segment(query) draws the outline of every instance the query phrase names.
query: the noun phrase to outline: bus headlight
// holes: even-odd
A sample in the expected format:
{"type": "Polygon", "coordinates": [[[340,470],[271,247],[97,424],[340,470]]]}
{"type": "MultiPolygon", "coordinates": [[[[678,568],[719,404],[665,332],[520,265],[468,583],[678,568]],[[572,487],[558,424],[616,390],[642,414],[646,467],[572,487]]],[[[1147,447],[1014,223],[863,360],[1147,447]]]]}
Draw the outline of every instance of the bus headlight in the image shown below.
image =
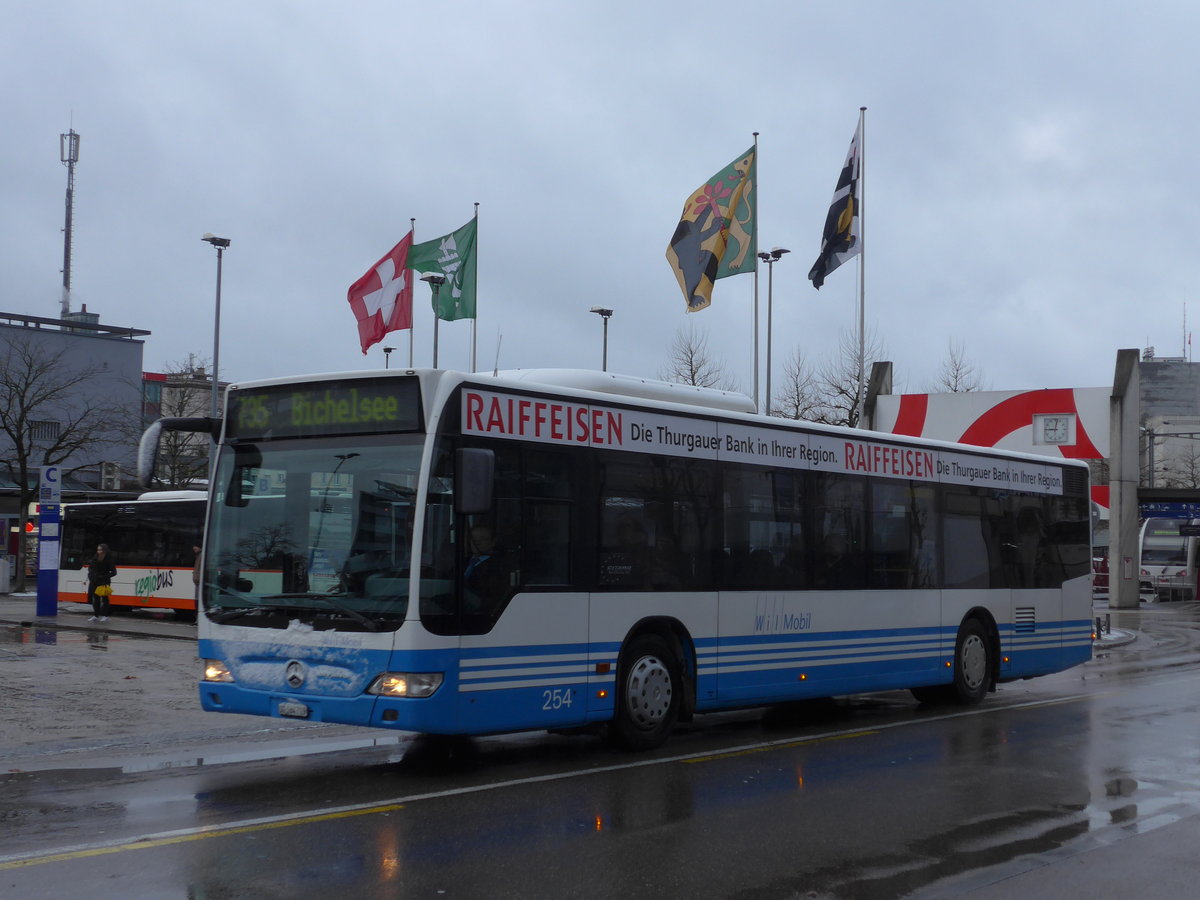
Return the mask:
{"type": "Polygon", "coordinates": [[[218,682],[229,683],[235,680],[232,674],[228,668],[221,660],[213,659],[205,659],[203,662],[203,681],[210,682],[218,682]]]}
{"type": "Polygon", "coordinates": [[[398,697],[421,698],[431,696],[440,686],[443,680],[443,673],[384,673],[376,677],[368,689],[366,693],[390,697],[398,697]]]}

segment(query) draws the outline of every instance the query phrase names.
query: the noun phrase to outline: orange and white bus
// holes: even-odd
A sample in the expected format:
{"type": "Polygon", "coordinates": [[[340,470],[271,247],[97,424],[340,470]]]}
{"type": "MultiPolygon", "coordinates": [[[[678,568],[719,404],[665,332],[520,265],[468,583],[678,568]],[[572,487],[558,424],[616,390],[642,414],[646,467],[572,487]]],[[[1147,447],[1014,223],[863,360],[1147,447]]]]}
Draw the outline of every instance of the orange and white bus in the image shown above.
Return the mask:
{"type": "Polygon", "coordinates": [[[87,603],[87,566],[100,543],[108,544],[117,567],[110,603],[112,607],[169,609],[184,617],[195,614],[194,555],[193,546],[201,542],[204,525],[206,491],[160,491],[141,494],[136,500],[63,504],[62,511],[62,537],[59,576],[59,601],[87,603]]]}

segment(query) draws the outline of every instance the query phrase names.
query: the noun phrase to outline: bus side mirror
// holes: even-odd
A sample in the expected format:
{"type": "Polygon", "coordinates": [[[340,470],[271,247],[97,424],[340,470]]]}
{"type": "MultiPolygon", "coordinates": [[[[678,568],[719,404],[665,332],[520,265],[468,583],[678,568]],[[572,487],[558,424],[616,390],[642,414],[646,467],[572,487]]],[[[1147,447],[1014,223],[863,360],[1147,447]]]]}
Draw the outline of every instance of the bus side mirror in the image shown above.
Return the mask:
{"type": "Polygon", "coordinates": [[[456,474],[455,509],[457,513],[469,515],[489,512],[492,506],[495,462],[494,450],[474,448],[461,448],[456,451],[456,474]]]}
{"type": "Polygon", "coordinates": [[[139,482],[143,489],[151,489],[156,473],[158,450],[161,438],[162,430],[161,419],[151,424],[144,432],[140,440],[137,455],[137,474],[139,482]]]}
{"type": "Polygon", "coordinates": [[[208,433],[215,442],[220,435],[222,420],[209,417],[191,417],[187,418],[161,418],[150,425],[142,435],[137,454],[137,470],[139,482],[144,489],[151,489],[156,475],[158,451],[163,431],[177,431],[201,433],[208,433]]]}

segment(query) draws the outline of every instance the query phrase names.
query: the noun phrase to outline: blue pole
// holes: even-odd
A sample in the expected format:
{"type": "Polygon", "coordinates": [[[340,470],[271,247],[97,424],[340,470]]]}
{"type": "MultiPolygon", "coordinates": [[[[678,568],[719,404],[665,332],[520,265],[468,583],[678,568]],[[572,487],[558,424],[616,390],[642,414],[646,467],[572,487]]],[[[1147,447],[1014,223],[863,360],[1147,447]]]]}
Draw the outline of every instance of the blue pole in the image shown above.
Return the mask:
{"type": "Polygon", "coordinates": [[[60,556],[61,488],[59,466],[43,466],[40,473],[39,496],[39,535],[36,616],[56,616],[58,604],[58,573],[60,556]]]}

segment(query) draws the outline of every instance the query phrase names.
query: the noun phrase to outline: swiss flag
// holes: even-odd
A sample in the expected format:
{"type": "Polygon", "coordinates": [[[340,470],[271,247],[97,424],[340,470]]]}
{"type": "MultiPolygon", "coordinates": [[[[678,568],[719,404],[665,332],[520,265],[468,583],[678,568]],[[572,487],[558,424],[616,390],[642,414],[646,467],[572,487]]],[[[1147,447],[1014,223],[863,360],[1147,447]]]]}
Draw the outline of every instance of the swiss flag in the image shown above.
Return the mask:
{"type": "Polygon", "coordinates": [[[406,268],[407,254],[414,238],[411,230],[400,242],[349,288],[347,298],[357,320],[361,347],[364,356],[370,346],[382,340],[387,332],[412,328],[412,271],[406,268]]]}

